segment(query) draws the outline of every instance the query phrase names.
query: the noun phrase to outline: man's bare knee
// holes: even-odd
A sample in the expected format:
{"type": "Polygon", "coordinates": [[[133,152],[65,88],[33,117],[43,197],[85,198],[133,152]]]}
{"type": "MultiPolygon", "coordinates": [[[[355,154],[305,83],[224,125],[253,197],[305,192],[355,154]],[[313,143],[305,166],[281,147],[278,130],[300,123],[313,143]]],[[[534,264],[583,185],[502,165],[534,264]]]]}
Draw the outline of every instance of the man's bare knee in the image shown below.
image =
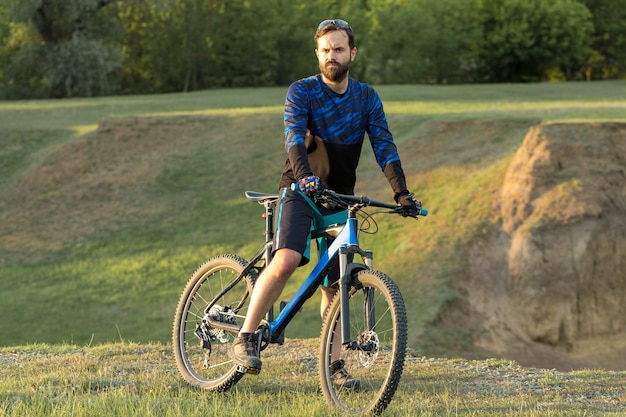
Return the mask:
{"type": "Polygon", "coordinates": [[[291,275],[299,265],[302,258],[302,256],[299,252],[289,249],[284,248],[276,251],[270,263],[269,268],[271,268],[277,276],[287,277],[291,275]]]}

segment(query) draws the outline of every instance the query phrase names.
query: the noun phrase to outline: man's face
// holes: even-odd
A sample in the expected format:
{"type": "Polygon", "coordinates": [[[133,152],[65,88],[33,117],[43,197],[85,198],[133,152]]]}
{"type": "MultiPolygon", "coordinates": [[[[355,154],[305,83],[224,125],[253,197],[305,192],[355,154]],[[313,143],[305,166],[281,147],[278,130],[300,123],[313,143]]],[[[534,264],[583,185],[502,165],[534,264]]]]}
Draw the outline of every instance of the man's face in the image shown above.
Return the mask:
{"type": "Polygon", "coordinates": [[[345,79],[351,64],[356,54],[356,48],[350,49],[348,35],[342,30],[333,30],[318,38],[316,52],[318,59],[319,67],[322,74],[326,79],[332,82],[339,82],[345,79]]]}

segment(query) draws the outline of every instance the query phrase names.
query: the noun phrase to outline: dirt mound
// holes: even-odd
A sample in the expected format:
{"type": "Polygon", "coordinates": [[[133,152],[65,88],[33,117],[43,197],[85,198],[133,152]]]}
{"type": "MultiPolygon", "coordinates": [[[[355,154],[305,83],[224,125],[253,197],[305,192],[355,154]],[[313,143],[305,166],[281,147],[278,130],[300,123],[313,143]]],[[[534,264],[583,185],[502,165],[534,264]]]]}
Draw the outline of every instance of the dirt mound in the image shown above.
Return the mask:
{"type": "Polygon", "coordinates": [[[87,242],[95,236],[118,233],[133,227],[145,227],[163,218],[173,218],[186,201],[180,192],[172,199],[161,198],[163,168],[169,168],[168,161],[177,158],[180,153],[188,156],[190,147],[200,147],[214,119],[195,117],[165,118],[137,118],[105,119],[100,122],[97,131],[75,140],[59,148],[20,180],[0,198],[0,234],[6,243],[0,250],[0,264],[4,254],[6,258],[21,259],[27,248],[45,249],[51,247],[50,242],[60,245],[87,242]]]}
{"type": "Polygon", "coordinates": [[[574,125],[570,124],[539,125],[529,132],[508,169],[501,192],[501,229],[476,243],[470,250],[470,276],[467,282],[468,301],[474,316],[485,331],[477,337],[477,344],[492,353],[518,360],[521,364],[562,369],[586,367],[600,367],[610,369],[626,369],[626,124],[574,125]]]}

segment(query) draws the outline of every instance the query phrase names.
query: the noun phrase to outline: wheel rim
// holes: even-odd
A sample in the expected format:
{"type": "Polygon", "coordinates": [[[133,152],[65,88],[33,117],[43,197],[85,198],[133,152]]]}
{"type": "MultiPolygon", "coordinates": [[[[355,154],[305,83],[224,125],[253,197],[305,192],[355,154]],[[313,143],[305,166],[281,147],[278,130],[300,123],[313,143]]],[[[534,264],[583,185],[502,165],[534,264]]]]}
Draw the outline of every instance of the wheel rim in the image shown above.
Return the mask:
{"type": "MultiPolygon", "coordinates": [[[[235,336],[231,333],[218,331],[204,324],[206,317],[205,311],[209,301],[226,285],[239,275],[244,265],[226,266],[222,264],[209,269],[196,279],[182,307],[178,332],[178,342],[183,370],[183,375],[188,382],[208,388],[217,387],[232,376],[237,370],[227,353],[235,336]],[[202,339],[199,335],[209,340],[210,350],[206,344],[202,345],[202,339]]],[[[241,299],[248,288],[248,280],[243,280],[232,289],[219,299],[213,308],[209,311],[214,317],[219,314],[226,320],[232,320],[239,324],[243,323],[247,310],[247,306],[240,310],[237,315],[230,313],[224,314],[224,307],[235,304],[241,299]]]]}
{"type": "MultiPolygon", "coordinates": [[[[399,307],[397,300],[393,300],[387,288],[378,284],[377,280],[363,279],[364,289],[351,292],[350,309],[351,336],[358,335],[359,344],[368,350],[342,350],[341,357],[345,362],[345,368],[352,377],[360,380],[360,389],[357,393],[352,389],[337,386],[333,381],[330,372],[323,372],[322,386],[326,399],[346,412],[358,414],[369,413],[377,414],[383,411],[393,396],[398,385],[404,362],[404,353],[406,346],[406,322],[403,303],[399,307]],[[373,331],[368,328],[364,304],[365,294],[364,288],[373,290],[374,314],[375,318],[373,331]]],[[[335,347],[334,334],[338,332],[337,322],[340,321],[339,302],[335,300],[329,319],[335,324],[332,330],[327,325],[321,352],[331,352],[335,347]]],[[[331,354],[323,356],[320,366],[329,367],[332,361],[331,354]]]]}

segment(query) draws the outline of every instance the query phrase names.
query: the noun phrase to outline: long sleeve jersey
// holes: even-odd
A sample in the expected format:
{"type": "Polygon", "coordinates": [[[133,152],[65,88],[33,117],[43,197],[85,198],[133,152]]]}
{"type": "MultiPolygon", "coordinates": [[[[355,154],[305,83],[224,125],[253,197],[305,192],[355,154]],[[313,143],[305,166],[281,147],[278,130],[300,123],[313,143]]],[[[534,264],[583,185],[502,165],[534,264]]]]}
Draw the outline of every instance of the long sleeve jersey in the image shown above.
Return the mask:
{"type": "Polygon", "coordinates": [[[377,162],[389,181],[396,195],[408,193],[398,153],[388,126],[382,103],[376,91],[370,86],[350,78],[347,90],[342,94],[336,93],[326,85],[319,74],[295,82],[289,87],[286,98],[284,115],[285,145],[288,156],[280,183],[280,187],[286,187],[308,175],[319,175],[325,186],[340,193],[353,194],[356,181],[356,172],[365,135],[367,133],[377,162]],[[313,168],[310,159],[312,155],[322,153],[321,164],[318,157],[313,168]],[[311,137],[315,137],[316,141],[311,141],[311,137]],[[310,132],[309,140],[306,133],[310,132]]]}

